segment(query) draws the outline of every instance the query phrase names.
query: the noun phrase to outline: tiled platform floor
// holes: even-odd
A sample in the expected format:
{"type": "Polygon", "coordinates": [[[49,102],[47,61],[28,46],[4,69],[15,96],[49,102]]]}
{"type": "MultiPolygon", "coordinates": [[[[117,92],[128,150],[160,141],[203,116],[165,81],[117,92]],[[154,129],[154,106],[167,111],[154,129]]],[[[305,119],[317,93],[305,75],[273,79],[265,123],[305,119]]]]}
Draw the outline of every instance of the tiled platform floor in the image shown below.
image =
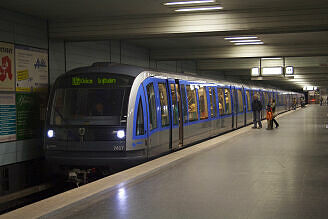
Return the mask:
{"type": "Polygon", "coordinates": [[[70,218],[200,218],[298,218],[328,218],[328,130],[325,125],[328,124],[328,107],[315,105],[297,111],[279,119],[280,127],[271,131],[263,129],[250,131],[232,139],[210,150],[204,152],[178,163],[174,166],[139,182],[102,196],[96,200],[89,200],[78,207],[65,212],[55,217],[70,218]]]}

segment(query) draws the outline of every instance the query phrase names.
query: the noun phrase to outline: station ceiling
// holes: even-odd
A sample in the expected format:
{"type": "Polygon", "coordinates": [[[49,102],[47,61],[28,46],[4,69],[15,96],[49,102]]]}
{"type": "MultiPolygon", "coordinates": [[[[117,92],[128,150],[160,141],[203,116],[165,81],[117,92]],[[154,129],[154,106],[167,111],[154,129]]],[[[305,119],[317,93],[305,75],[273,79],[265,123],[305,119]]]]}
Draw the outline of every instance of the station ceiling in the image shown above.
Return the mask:
{"type": "Polygon", "coordinates": [[[76,41],[93,40],[121,39],[150,49],[152,58],[156,60],[195,60],[200,74],[222,74],[226,77],[246,80],[250,80],[250,68],[258,64],[262,57],[284,57],[285,64],[294,66],[295,74],[294,79],[281,79],[268,81],[273,85],[285,88],[298,88],[308,85],[323,87],[328,87],[328,5],[326,0],[318,0],[314,1],[302,0],[219,0],[208,5],[222,5],[223,10],[198,13],[174,12],[179,7],[169,7],[162,4],[169,0],[126,0],[122,1],[104,0],[91,1],[87,0],[59,0],[53,1],[29,0],[12,0],[6,2],[5,7],[10,10],[43,18],[49,20],[50,37],[52,38],[76,41]],[[255,36],[262,41],[264,45],[249,45],[237,46],[223,38],[235,36],[255,36]]]}

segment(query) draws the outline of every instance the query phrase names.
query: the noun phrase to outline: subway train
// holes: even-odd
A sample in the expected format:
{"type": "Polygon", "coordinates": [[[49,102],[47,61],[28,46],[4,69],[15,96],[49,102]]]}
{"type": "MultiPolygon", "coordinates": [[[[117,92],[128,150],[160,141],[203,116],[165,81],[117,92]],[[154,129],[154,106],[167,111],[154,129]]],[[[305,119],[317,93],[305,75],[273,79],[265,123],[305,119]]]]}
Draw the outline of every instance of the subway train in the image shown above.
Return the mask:
{"type": "MultiPolygon", "coordinates": [[[[94,171],[108,171],[108,168],[129,166],[193,144],[252,123],[252,97],[257,94],[265,107],[270,99],[274,98],[277,104],[276,111],[280,113],[299,106],[304,94],[252,86],[224,81],[217,81],[185,75],[151,71],[141,68],[127,65],[103,63],[96,63],[91,66],[74,69],[58,77],[51,90],[47,110],[44,139],[44,147],[46,160],[56,173],[65,174],[75,178],[84,177],[94,171]]],[[[263,108],[262,119],[266,116],[263,108]]]]}

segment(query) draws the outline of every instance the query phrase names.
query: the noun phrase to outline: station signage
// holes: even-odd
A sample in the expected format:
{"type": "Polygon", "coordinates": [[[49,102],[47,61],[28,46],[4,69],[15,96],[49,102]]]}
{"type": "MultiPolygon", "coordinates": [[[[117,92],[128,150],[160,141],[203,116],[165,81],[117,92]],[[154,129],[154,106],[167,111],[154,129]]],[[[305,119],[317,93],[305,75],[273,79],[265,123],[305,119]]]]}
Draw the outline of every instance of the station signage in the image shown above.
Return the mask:
{"type": "Polygon", "coordinates": [[[116,84],[116,80],[115,78],[111,78],[97,77],[96,79],[84,77],[79,77],[75,76],[77,77],[72,77],[72,84],[73,86],[90,85],[103,85],[112,84],[116,84]]]}

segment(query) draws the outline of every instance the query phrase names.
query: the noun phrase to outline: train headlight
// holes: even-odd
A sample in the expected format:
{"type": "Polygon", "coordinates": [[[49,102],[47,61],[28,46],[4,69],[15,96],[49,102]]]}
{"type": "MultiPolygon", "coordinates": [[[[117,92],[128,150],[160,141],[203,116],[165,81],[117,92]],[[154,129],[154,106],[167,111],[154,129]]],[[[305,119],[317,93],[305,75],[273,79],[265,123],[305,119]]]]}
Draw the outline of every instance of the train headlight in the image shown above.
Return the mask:
{"type": "Polygon", "coordinates": [[[125,131],[123,130],[118,130],[117,133],[117,137],[121,139],[125,137],[125,131]]]}
{"type": "Polygon", "coordinates": [[[47,134],[48,138],[53,138],[54,136],[54,131],[52,130],[48,130],[47,134]]]}

